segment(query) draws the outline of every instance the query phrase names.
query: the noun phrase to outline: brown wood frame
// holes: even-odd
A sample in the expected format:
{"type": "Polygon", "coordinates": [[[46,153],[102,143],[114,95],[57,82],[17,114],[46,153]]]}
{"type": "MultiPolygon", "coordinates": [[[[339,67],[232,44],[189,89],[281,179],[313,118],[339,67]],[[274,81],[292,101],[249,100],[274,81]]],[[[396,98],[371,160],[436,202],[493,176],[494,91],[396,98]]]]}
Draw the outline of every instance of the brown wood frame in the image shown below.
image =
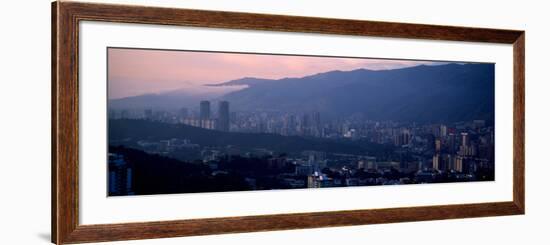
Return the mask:
{"type": "Polygon", "coordinates": [[[52,3],[52,141],[52,242],[60,244],[171,237],[197,235],[340,226],[477,217],[524,214],[525,210],[524,188],[524,75],[525,35],[524,31],[461,27],[335,19],[242,13],[136,6],[97,4],[59,1],[52,3]],[[513,44],[514,101],[513,106],[513,201],[502,202],[358,210],[234,217],[117,224],[79,225],[79,163],[79,108],[78,57],[79,24],[81,20],[206,27],[329,34],[478,42],[513,44]]]}

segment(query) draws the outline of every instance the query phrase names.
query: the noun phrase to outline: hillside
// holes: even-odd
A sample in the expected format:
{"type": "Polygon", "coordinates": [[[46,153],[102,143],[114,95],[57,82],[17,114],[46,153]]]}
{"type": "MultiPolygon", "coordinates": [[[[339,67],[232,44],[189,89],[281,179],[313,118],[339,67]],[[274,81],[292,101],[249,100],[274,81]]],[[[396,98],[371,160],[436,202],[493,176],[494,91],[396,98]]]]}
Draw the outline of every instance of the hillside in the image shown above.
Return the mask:
{"type": "Polygon", "coordinates": [[[236,110],[254,110],[299,111],[318,111],[325,117],[338,117],[354,115],[361,115],[368,119],[379,120],[413,121],[428,122],[458,121],[478,119],[493,120],[494,102],[494,64],[449,64],[438,66],[420,66],[402,69],[375,71],[361,69],[347,72],[335,71],[306,77],[268,81],[256,84],[248,88],[230,93],[224,96],[223,100],[228,100],[236,110]]]}
{"type": "Polygon", "coordinates": [[[197,108],[200,100],[228,100],[232,111],[261,111],[304,112],[318,111],[323,118],[348,117],[354,115],[373,120],[384,120],[426,122],[450,122],[482,119],[492,122],[494,118],[494,64],[447,64],[435,66],[420,66],[389,70],[374,70],[359,69],[351,71],[334,71],[298,78],[287,78],[276,80],[253,78],[245,78],[204,86],[204,91],[198,94],[184,89],[158,94],[143,95],[108,101],[111,109],[142,109],[149,108],[162,109],[197,108]]]}
{"type": "Polygon", "coordinates": [[[142,120],[121,119],[117,120],[109,120],[108,133],[110,142],[120,142],[126,140],[130,144],[139,140],[162,140],[175,138],[188,139],[192,142],[201,146],[221,147],[232,146],[247,149],[263,148],[286,153],[310,150],[338,153],[359,154],[374,153],[389,149],[388,146],[384,146],[361,141],[341,140],[331,140],[316,138],[307,138],[296,136],[284,136],[272,134],[268,134],[225,132],[218,131],[199,128],[181,124],[169,124],[142,120]]]}

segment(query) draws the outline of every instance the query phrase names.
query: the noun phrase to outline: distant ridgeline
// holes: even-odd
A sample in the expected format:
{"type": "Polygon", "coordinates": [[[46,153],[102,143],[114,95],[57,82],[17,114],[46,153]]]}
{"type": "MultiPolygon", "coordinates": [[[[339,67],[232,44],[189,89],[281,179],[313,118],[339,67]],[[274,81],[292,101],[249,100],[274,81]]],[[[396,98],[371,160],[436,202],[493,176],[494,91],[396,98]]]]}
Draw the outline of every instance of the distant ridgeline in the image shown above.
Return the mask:
{"type": "MultiPolygon", "coordinates": [[[[326,119],[356,115],[373,120],[386,120],[416,122],[451,122],[481,119],[494,122],[494,64],[445,64],[447,65],[429,66],[424,65],[399,69],[377,71],[362,69],[350,71],[334,71],[298,78],[287,78],[277,80],[246,78],[210,86],[247,86],[242,89],[224,95],[217,99],[229,101],[233,111],[271,111],[294,112],[317,111],[326,119]]],[[[196,106],[199,100],[183,93],[170,92],[156,95],[147,95],[111,100],[108,104],[114,109],[156,107],[172,109],[184,106],[196,106]]]]}

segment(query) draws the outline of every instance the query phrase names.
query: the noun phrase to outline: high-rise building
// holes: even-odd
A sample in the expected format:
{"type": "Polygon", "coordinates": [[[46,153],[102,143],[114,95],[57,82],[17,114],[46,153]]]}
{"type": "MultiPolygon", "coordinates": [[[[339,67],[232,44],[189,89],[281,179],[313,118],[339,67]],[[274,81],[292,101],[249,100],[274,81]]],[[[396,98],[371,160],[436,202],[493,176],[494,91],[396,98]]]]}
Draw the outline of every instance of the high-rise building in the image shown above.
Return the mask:
{"type": "Polygon", "coordinates": [[[295,135],[297,126],[297,120],[295,115],[289,115],[288,118],[287,124],[286,126],[287,130],[287,134],[290,135],[295,135]]]}
{"type": "Polygon", "coordinates": [[[357,167],[355,168],[360,169],[365,169],[366,165],[366,161],[364,160],[360,160],[358,161],[357,162],[357,167]]]}
{"type": "Polygon", "coordinates": [[[301,134],[306,136],[309,135],[310,135],[310,131],[311,123],[310,115],[306,113],[307,114],[303,114],[302,117],[300,131],[301,134]]]}
{"type": "Polygon", "coordinates": [[[108,154],[109,166],[109,195],[117,196],[124,195],[133,195],[133,186],[132,169],[130,165],[124,160],[124,156],[119,154],[110,153],[108,154]]]}
{"type": "Polygon", "coordinates": [[[201,101],[200,104],[200,119],[202,120],[206,120],[210,119],[210,102],[208,101],[201,101]]]}
{"type": "Polygon", "coordinates": [[[442,164],[440,155],[439,154],[435,154],[432,159],[432,167],[434,170],[438,170],[440,169],[442,164]]]}
{"type": "Polygon", "coordinates": [[[459,155],[464,156],[473,156],[477,155],[477,149],[476,144],[471,144],[469,134],[467,133],[462,133],[461,136],[462,136],[462,140],[461,144],[459,148],[459,155]]]}
{"type": "Polygon", "coordinates": [[[399,133],[394,136],[394,144],[397,146],[408,145],[411,141],[411,134],[409,130],[407,129],[402,129],[400,133],[399,133]]]}
{"type": "Polygon", "coordinates": [[[218,130],[226,132],[228,132],[230,127],[230,119],[229,106],[229,102],[225,101],[221,101],[219,102],[218,115],[218,130]]]}
{"type": "Polygon", "coordinates": [[[456,152],[456,138],[454,133],[449,133],[448,138],[448,144],[449,152],[453,154],[457,153],[456,152]]]}
{"type": "Polygon", "coordinates": [[[440,151],[441,153],[442,144],[441,139],[437,138],[436,140],[435,138],[435,151],[439,153],[440,151]]]}
{"type": "Polygon", "coordinates": [[[207,129],[211,129],[213,130],[217,128],[216,123],[216,121],[212,119],[209,119],[200,121],[201,122],[201,126],[200,127],[207,129]]]}
{"type": "Polygon", "coordinates": [[[461,133],[461,144],[462,146],[467,147],[468,146],[470,142],[469,143],[469,139],[470,141],[468,133],[461,133]]]}
{"type": "Polygon", "coordinates": [[[321,136],[321,122],[320,113],[318,112],[313,112],[312,115],[312,126],[313,130],[312,130],[313,135],[317,137],[321,136]]]}
{"type": "Polygon", "coordinates": [[[442,164],[440,164],[440,170],[443,170],[448,171],[452,169],[453,169],[454,159],[453,155],[449,154],[444,154],[442,157],[442,164]]]}
{"type": "Polygon", "coordinates": [[[447,135],[447,129],[446,125],[440,125],[440,136],[442,137],[446,137],[447,135]]]}
{"type": "Polygon", "coordinates": [[[464,158],[460,156],[457,156],[454,160],[454,162],[453,169],[458,172],[463,172],[464,168],[463,169],[464,163],[464,158]]]}
{"type": "Polygon", "coordinates": [[[321,186],[319,181],[317,180],[318,178],[319,177],[315,176],[310,175],[309,177],[308,175],[307,181],[308,179],[307,183],[307,187],[310,188],[320,188],[321,186]]]}

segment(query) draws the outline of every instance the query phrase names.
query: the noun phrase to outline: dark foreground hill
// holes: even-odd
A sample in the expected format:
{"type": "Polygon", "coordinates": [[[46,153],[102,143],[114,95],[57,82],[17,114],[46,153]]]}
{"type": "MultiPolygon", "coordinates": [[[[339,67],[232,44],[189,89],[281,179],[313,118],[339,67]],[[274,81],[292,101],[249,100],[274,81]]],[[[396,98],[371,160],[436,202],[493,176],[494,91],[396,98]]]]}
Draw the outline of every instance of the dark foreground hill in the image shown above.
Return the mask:
{"type": "Polygon", "coordinates": [[[208,146],[213,147],[224,147],[231,146],[246,149],[253,149],[262,148],[284,153],[294,153],[309,150],[337,153],[358,154],[374,154],[391,149],[390,146],[385,146],[362,141],[340,140],[331,140],[316,138],[308,138],[296,136],[284,136],[271,134],[224,132],[199,128],[180,124],[170,124],[141,120],[120,119],[118,120],[109,120],[108,130],[110,142],[121,142],[125,140],[130,143],[140,140],[162,140],[175,138],[188,139],[194,144],[198,144],[202,147],[208,146]]]}

